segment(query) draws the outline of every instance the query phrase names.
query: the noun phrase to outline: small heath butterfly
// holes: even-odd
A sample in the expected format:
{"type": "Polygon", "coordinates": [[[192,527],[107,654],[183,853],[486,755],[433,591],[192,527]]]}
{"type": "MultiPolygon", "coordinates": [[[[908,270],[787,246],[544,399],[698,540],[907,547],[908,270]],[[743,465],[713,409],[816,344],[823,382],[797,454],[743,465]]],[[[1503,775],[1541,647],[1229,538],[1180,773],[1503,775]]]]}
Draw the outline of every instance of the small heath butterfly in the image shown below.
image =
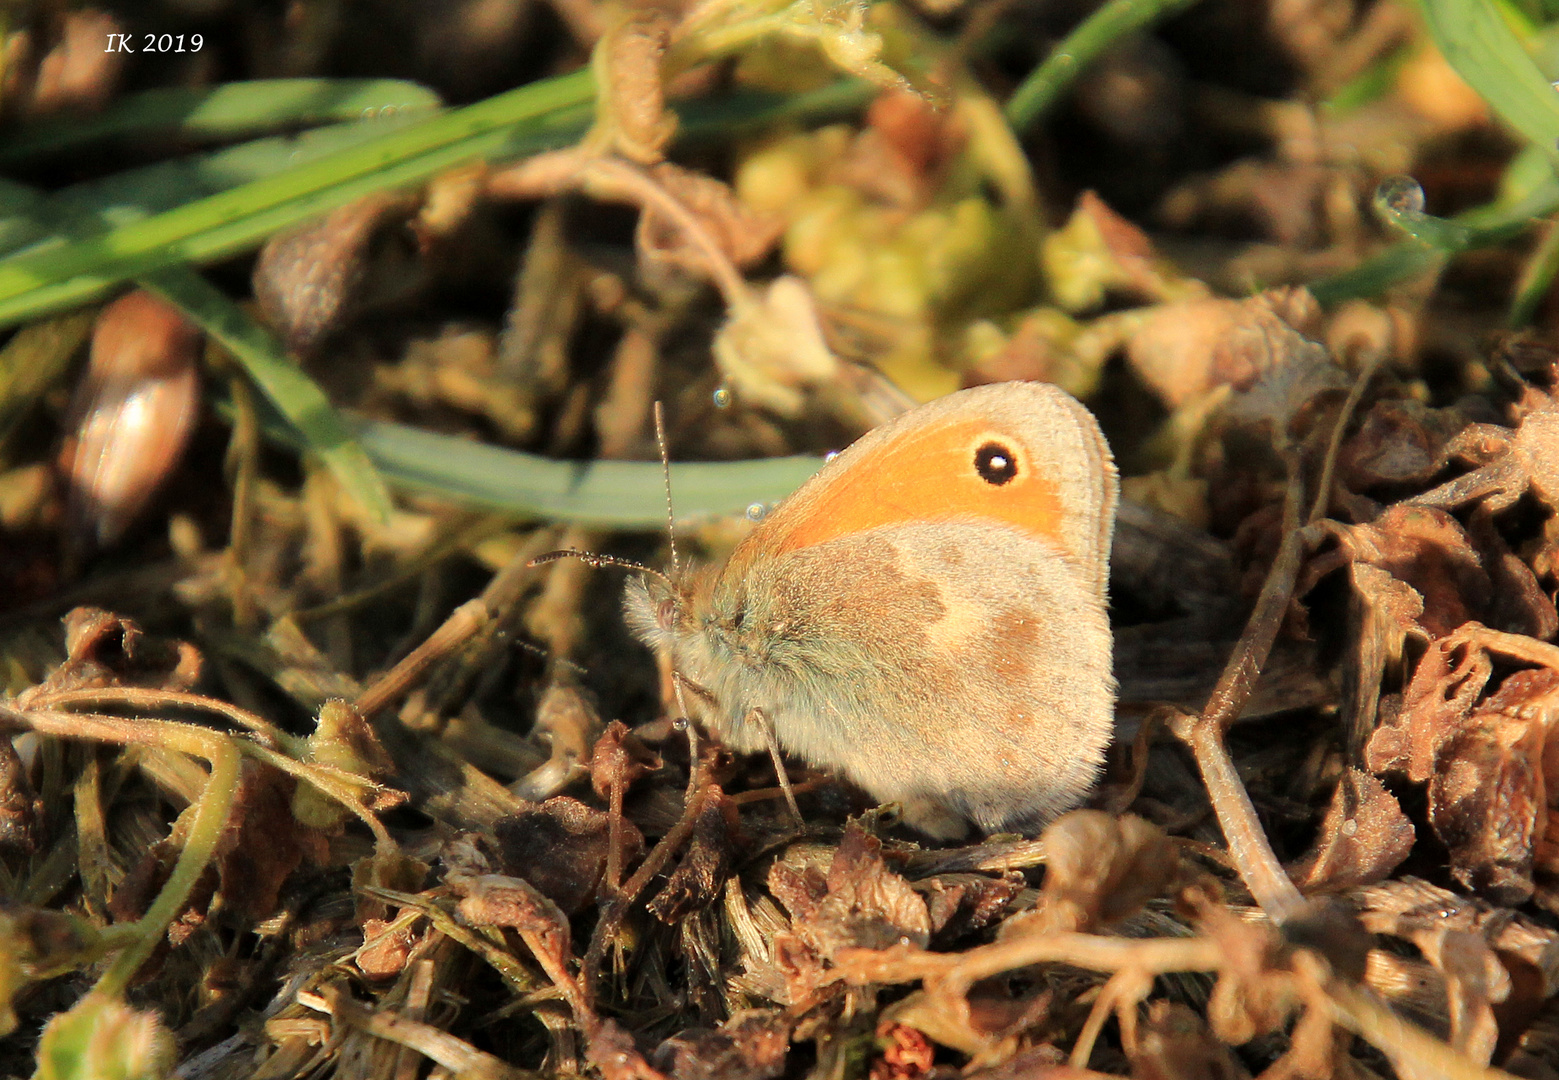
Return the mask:
{"type": "Polygon", "coordinates": [[[864,435],[776,508],[723,562],[670,580],[647,574],[629,583],[625,606],[631,626],[672,667],[693,717],[738,753],[769,746],[766,723],[784,751],[842,774],[877,799],[901,803],[907,823],[936,838],[957,838],[972,824],[987,831],[1036,829],[1086,796],[1099,771],[1113,724],[1112,638],[1107,613],[1108,557],[1119,489],[1112,456],[1095,420],[1075,399],[1048,383],[1009,382],[968,389],[919,407],[864,435]]]}

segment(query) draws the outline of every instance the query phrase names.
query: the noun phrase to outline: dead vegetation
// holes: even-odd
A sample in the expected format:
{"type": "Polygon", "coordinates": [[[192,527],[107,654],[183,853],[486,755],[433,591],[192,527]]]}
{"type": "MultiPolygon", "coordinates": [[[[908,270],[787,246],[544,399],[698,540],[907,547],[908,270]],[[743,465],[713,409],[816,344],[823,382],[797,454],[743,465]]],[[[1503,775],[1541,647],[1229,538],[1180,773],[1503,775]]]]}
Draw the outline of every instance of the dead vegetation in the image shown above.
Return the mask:
{"type": "MultiPolygon", "coordinates": [[[[297,5],[286,22],[237,0],[198,23],[237,42],[222,75],[338,74],[357,35],[392,68],[468,98],[591,62],[600,92],[588,133],[519,161],[468,162],[276,232],[252,260],[217,269],[337,407],[433,431],[577,461],[640,462],[658,494],[652,403],[664,402],[672,460],[737,461],[829,449],[920,399],[980,381],[1046,378],[1090,402],[1122,461],[1125,496],[1112,565],[1120,707],[1110,770],[1091,803],[1031,837],[935,848],[828,774],[736,757],[681,721],[621,624],[617,570],[538,556],[568,548],[660,561],[653,517],[636,540],[590,520],[477,508],[454,487],[409,486],[379,521],[319,456],[266,445],[279,423],[233,354],[152,290],[28,324],[0,353],[0,642],[7,681],[0,719],[0,1070],[51,1077],[594,1076],[618,1078],[1305,1078],[1559,1076],[1559,347],[1549,289],[1519,331],[1500,328],[1505,296],[1540,271],[1521,240],[1324,307],[1303,284],[1355,266],[1387,243],[1369,208],[1382,178],[1412,172],[1446,209],[1486,199],[1514,146],[1433,50],[1406,4],[1207,1],[1158,34],[1127,38],[1084,73],[1052,126],[1009,127],[998,104],[1035,58],[1023,34],[1053,41],[1084,12],[1050,4],[705,3],[624,10],[575,0],[491,6],[503,33],[481,34],[478,4],[382,6],[381,18],[426,44],[400,57],[346,5],[297,5]],[[698,119],[697,105],[756,88],[804,99],[844,72],[866,82],[841,120],[806,111],[756,127],[698,119]],[[1350,107],[1317,107],[1371,77],[1380,90],[1350,107]],[[1281,80],[1251,73],[1241,49],[1282,68],[1281,80]]],[[[80,43],[131,20],[88,9],[33,12],[8,39],[7,122],[100,108],[130,92],[123,68],[80,43]]],[[[721,519],[682,537],[698,557],[719,557],[743,526],[721,519]]]]}

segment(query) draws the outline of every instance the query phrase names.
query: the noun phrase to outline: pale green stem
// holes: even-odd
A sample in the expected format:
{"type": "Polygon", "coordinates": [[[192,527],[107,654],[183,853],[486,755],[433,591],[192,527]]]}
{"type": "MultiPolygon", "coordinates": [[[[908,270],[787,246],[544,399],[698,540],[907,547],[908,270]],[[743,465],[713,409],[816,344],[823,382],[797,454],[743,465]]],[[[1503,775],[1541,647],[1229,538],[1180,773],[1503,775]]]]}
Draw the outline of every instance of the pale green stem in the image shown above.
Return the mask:
{"type": "Polygon", "coordinates": [[[185,842],[169,878],[148,911],[136,924],[137,936],[112,962],[94,988],[94,992],[121,997],[135,973],[150,955],[186,902],[194,886],[213,858],[233,807],[240,772],[241,756],[236,746],[223,737],[209,739],[200,753],[210,762],[210,776],[199,801],[185,842]]]}

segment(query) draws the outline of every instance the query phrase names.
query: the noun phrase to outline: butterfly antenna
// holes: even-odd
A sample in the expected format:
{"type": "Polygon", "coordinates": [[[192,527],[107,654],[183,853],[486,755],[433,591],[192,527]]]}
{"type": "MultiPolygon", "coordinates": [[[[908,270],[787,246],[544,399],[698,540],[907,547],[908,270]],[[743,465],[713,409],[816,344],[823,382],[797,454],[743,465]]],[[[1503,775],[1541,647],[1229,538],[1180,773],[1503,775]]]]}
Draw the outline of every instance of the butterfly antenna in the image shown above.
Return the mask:
{"type": "Polygon", "coordinates": [[[527,567],[537,567],[566,558],[576,558],[594,568],[614,567],[631,570],[657,577],[666,582],[668,586],[673,584],[672,579],[660,571],[633,560],[574,549],[558,549],[536,556],[527,563],[527,567]]]}
{"type": "Polygon", "coordinates": [[[680,579],[680,567],[676,539],[675,521],[671,487],[671,479],[668,444],[665,429],[663,403],[658,400],[653,403],[653,413],[657,442],[663,470],[663,484],[666,496],[668,540],[672,567],[672,578],[680,579]]]}

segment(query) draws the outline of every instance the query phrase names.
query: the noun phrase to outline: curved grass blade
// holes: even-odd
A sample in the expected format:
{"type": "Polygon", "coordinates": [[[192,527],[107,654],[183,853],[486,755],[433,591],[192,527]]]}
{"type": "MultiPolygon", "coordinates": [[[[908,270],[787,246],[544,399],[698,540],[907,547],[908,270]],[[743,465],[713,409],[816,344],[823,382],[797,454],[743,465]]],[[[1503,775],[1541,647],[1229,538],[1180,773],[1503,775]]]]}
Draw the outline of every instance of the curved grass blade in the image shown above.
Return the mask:
{"type": "MultiPolygon", "coordinates": [[[[141,278],[141,284],[167,298],[235,355],[253,381],[294,428],[305,446],[317,453],[345,489],[377,520],[387,519],[391,506],[387,489],[343,419],[335,412],[322,390],[289,359],[270,333],[195,271],[186,267],[171,267],[141,278]]],[[[101,226],[101,219],[47,202],[41,209],[44,224],[68,236],[88,235],[101,226]]],[[[18,202],[35,193],[21,184],[0,180],[0,194],[18,202]]]]}
{"type": "Polygon", "coordinates": [[[1013,130],[1021,134],[1034,125],[1085,68],[1123,37],[1146,28],[1155,22],[1193,4],[1197,0],[1108,0],[1063,39],[1045,60],[1028,75],[1009,98],[1005,108],[1006,117],[1013,130]]]}
{"type": "Polygon", "coordinates": [[[386,520],[392,507],[386,485],[344,419],[335,411],[319,386],[289,359],[272,335],[225,295],[192,270],[175,268],[144,277],[140,283],[177,305],[239,360],[246,372],[300,435],[309,449],[317,453],[344,488],[378,520],[386,520]]]}
{"type": "Polygon", "coordinates": [[[1543,75],[1492,0],[1424,0],[1423,6],[1430,35],[1448,62],[1505,122],[1552,157],[1559,156],[1559,94],[1543,75]]]}
{"type": "MultiPolygon", "coordinates": [[[[386,422],[354,420],[355,435],[381,473],[393,484],[488,508],[585,525],[629,529],[662,530],[665,525],[665,492],[660,463],[609,461],[579,462],[562,461],[386,422]]],[[[821,457],[797,456],[739,462],[673,464],[672,491],[679,519],[739,515],[755,505],[768,505],[786,496],[823,465],[821,457]]]]}
{"type": "Polygon", "coordinates": [[[94,117],[41,122],[13,131],[0,145],[0,164],[11,164],[109,139],[152,132],[189,138],[233,138],[263,131],[423,112],[443,105],[436,92],[417,83],[393,79],[319,79],[297,78],[238,81],[201,89],[171,88],[146,91],[115,103],[94,117]]]}

